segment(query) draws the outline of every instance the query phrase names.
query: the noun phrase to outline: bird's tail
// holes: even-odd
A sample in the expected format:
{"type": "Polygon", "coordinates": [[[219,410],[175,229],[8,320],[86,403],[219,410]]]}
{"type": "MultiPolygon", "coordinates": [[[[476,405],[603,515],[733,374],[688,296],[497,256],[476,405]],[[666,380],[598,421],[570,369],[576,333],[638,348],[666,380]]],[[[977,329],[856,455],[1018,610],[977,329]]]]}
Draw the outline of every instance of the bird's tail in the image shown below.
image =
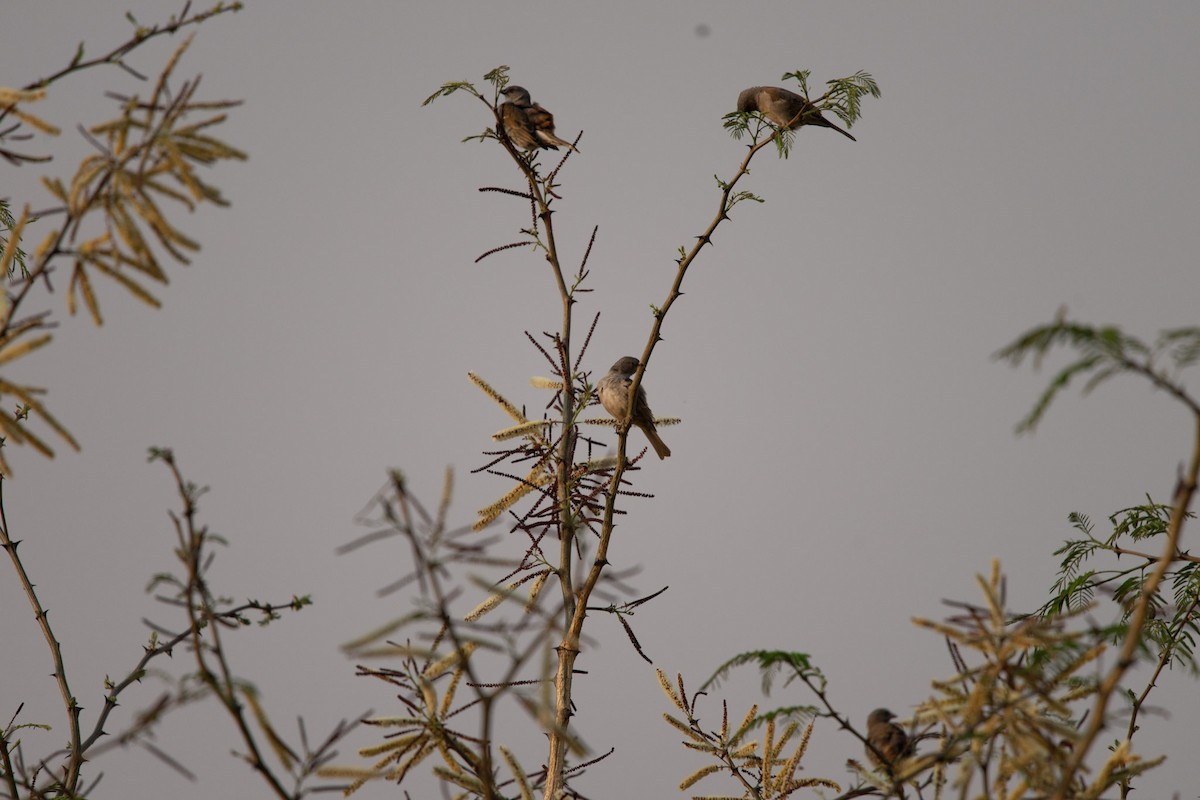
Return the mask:
{"type": "Polygon", "coordinates": [[[567,148],[577,153],[579,152],[578,148],[566,141],[552,134],[540,130],[538,136],[546,143],[567,148]]]}
{"type": "Polygon", "coordinates": [[[855,137],[847,131],[835,124],[828,121],[827,119],[821,118],[815,122],[815,124],[831,128],[837,131],[853,141],[857,141],[855,137]]]}
{"type": "Polygon", "coordinates": [[[663,442],[654,429],[647,427],[641,428],[660,459],[664,459],[671,455],[671,451],[667,445],[663,442]]]}

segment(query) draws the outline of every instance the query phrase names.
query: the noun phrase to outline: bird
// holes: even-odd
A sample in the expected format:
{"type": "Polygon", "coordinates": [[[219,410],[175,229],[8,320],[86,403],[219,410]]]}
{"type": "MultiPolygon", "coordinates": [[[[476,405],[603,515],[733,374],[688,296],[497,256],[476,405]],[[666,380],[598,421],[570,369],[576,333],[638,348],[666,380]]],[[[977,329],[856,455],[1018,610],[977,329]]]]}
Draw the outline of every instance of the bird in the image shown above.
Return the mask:
{"type": "Polygon", "coordinates": [[[555,125],[553,115],[539,104],[533,103],[529,91],[522,87],[513,85],[505,88],[501,93],[506,97],[506,101],[500,105],[501,118],[506,134],[515,147],[528,151],[543,148],[557,150],[560,145],[578,153],[577,147],[554,135],[555,125]]]}
{"type": "MultiPolygon", "coordinates": [[[[632,382],[632,377],[641,363],[637,358],[627,356],[618,360],[604,377],[597,383],[597,393],[602,406],[618,421],[624,420],[628,413],[629,388],[632,382]]],[[[635,395],[631,422],[643,431],[659,458],[664,459],[672,454],[670,449],[658,436],[653,415],[648,405],[644,388],[640,384],[635,395]]]]}
{"type": "Polygon", "coordinates": [[[803,125],[812,125],[830,128],[837,131],[855,142],[855,137],[845,130],[826,119],[818,108],[805,97],[780,87],[756,86],[744,90],[739,94],[737,108],[739,112],[757,112],[779,127],[794,130],[803,125]]]}
{"type": "Polygon", "coordinates": [[[865,748],[866,756],[874,767],[885,766],[892,770],[901,759],[912,755],[913,745],[906,733],[897,725],[890,721],[896,717],[891,711],[885,708],[877,708],[869,714],[867,722],[867,741],[869,746],[865,748]]]}

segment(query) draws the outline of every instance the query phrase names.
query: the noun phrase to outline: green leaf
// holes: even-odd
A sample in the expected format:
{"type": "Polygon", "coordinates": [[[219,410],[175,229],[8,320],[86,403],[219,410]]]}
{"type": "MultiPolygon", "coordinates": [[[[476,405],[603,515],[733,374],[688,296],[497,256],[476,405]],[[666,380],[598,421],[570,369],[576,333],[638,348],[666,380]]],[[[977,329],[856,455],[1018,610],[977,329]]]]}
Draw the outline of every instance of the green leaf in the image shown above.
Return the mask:
{"type": "Polygon", "coordinates": [[[809,654],[796,652],[769,650],[756,650],[738,654],[718,667],[714,673],[701,687],[701,691],[719,685],[735,668],[748,664],[756,664],[762,676],[763,694],[769,694],[775,676],[785,669],[793,673],[787,682],[798,677],[817,682],[823,688],[826,680],[820,669],[812,665],[809,654]]]}
{"type": "Polygon", "coordinates": [[[423,107],[430,104],[440,97],[448,96],[460,90],[467,91],[477,97],[481,97],[471,82],[465,81],[447,82],[420,104],[423,107]]]}

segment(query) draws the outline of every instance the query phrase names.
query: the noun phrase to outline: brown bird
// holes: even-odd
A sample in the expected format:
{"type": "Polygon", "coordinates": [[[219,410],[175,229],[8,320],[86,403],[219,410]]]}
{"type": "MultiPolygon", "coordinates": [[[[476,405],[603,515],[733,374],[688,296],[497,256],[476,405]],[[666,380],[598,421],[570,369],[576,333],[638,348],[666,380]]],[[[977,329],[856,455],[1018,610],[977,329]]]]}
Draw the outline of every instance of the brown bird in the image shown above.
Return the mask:
{"type": "Polygon", "coordinates": [[[779,127],[794,130],[803,125],[811,125],[830,128],[835,130],[854,141],[855,137],[824,117],[819,109],[803,96],[779,87],[758,86],[746,89],[739,94],[737,108],[738,112],[757,112],[779,127]]]}
{"type": "MultiPolygon", "coordinates": [[[[628,412],[629,388],[640,361],[633,357],[624,357],[617,361],[610,370],[597,384],[597,393],[602,406],[615,418],[619,421],[624,419],[628,412]]],[[[631,422],[643,431],[661,460],[671,455],[671,451],[657,434],[653,415],[647,403],[646,394],[643,387],[639,385],[635,398],[631,422]]]]}
{"type": "Polygon", "coordinates": [[[868,760],[876,767],[883,765],[891,769],[902,759],[912,755],[913,745],[904,731],[897,724],[890,722],[896,716],[886,708],[878,708],[869,714],[867,724],[867,740],[869,744],[865,749],[868,760]]]}
{"type": "Polygon", "coordinates": [[[514,146],[527,151],[542,148],[557,150],[560,145],[574,151],[579,152],[573,145],[558,137],[554,133],[555,125],[553,115],[541,106],[532,102],[530,94],[525,88],[513,85],[506,88],[501,92],[507,99],[500,107],[501,117],[506,134],[514,146]]]}

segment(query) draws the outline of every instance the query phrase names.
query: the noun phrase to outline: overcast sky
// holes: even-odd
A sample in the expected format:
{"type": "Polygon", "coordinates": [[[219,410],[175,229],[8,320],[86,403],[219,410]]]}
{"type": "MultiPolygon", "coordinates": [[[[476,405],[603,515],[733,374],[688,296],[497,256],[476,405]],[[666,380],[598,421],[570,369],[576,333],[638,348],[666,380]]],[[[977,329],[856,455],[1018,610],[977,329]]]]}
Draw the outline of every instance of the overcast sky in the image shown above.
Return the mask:
{"type": "MultiPolygon", "coordinates": [[[[995,364],[990,354],[1065,305],[1071,317],[1144,335],[1197,322],[1200,165],[1197,155],[1200,6],[1194,3],[812,3],[612,2],[585,4],[250,2],[244,12],[203,25],[179,73],[204,73],[201,95],[246,100],[219,133],[251,158],[211,173],[234,207],[203,209],[180,222],[204,246],[191,268],[174,268],[159,312],[103,285],[104,328],[80,318],[64,322],[53,346],[13,367],[12,378],[50,388],[48,403],[84,445],[51,461],[9,448],[17,478],[4,488],[9,523],[55,622],[86,717],[101,709],[103,675],[123,675],[140,654],[144,617],[164,617],[143,589],[151,574],[171,567],[173,488],[163,467],[145,463],[148,445],[172,446],[188,477],[209,487],[202,518],[233,542],[215,572],[222,592],[276,600],[311,592],[316,607],[235,643],[244,674],[260,682],[282,727],[303,713],[314,733],[365,708],[393,711],[382,685],[355,677],[336,646],[403,609],[373,592],[407,570],[405,551],[383,547],[338,558],[333,549],[357,534],[351,518],[396,466],[432,504],[447,464],[459,472],[454,518],[463,523],[505,488],[497,478],[468,476],[507,419],[465,377],[471,370],[531,409],[546,398],[526,382],[547,369],[522,332],[555,329],[561,309],[543,260],[519,250],[472,262],[528,224],[527,208],[477,187],[521,183],[497,143],[460,143],[490,124],[485,108],[465,94],[419,106],[443,81],[476,80],[500,63],[557,117],[558,132],[583,150],[563,171],[556,221],[565,263],[575,265],[598,225],[582,319],[602,311],[588,366],[596,372],[641,349],[673,276],[676,249],[703,230],[717,208],[714,174],[729,178],[745,152],[720,126],[741,89],[810,68],[812,85],[867,69],[883,87],[848,140],[828,130],[803,129],[787,162],[761,152],[743,186],[768,202],[740,206],[690,273],[644,382],[656,413],[684,419],[662,433],[675,456],[645,465],[638,487],[657,496],[623,522],[611,556],[617,568],[640,565],[639,590],[671,589],[632,620],[642,643],[662,668],[698,683],[731,654],[758,646],[806,651],[829,673],[833,700],[858,721],[882,704],[905,716],[952,667],[941,639],[911,627],[911,616],[943,616],[943,598],[978,599],[972,576],[1002,558],[1013,608],[1030,609],[1046,598],[1071,510],[1098,520],[1146,498],[1167,501],[1192,431],[1183,410],[1134,380],[1117,381],[1088,398],[1064,397],[1033,438],[1012,435],[1047,377],[995,364]]],[[[577,697],[579,731],[596,751],[618,750],[578,784],[593,796],[667,796],[699,762],[659,718],[668,702],[613,621],[595,616],[577,697]]],[[[145,23],[179,10],[173,2],[10,0],[0,10],[0,85],[21,85],[65,66],[82,39],[94,55],[128,38],[127,7],[145,23]]],[[[157,761],[110,759],[99,796],[261,796],[253,776],[227,755],[234,734],[213,708],[187,711],[163,725],[158,743],[205,777],[188,785],[157,761]]],[[[62,81],[37,111],[64,129],[53,166],[1,167],[0,196],[47,206],[39,175],[68,175],[88,149],[74,128],[112,115],[104,90],[148,92],[115,67],[62,81]]],[[[60,721],[49,659],[11,571],[0,577],[0,718],[25,699],[24,721],[60,721]]],[[[1141,797],[1191,796],[1199,784],[1200,691],[1178,670],[1151,697],[1171,715],[1147,719],[1136,750],[1170,759],[1142,785],[1141,797]]],[[[819,723],[804,774],[848,781],[843,761],[861,754],[855,739],[819,723]]],[[[175,42],[139,49],[130,63],[154,75],[175,42]]],[[[758,698],[755,676],[725,686],[735,710],[758,698]]],[[[39,753],[64,737],[62,726],[25,739],[39,753]]],[[[799,688],[772,696],[780,705],[811,702],[799,688]]],[[[48,306],[65,317],[62,277],[48,306]]],[[[133,710],[153,693],[123,699],[133,710]]]]}

